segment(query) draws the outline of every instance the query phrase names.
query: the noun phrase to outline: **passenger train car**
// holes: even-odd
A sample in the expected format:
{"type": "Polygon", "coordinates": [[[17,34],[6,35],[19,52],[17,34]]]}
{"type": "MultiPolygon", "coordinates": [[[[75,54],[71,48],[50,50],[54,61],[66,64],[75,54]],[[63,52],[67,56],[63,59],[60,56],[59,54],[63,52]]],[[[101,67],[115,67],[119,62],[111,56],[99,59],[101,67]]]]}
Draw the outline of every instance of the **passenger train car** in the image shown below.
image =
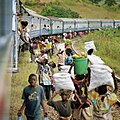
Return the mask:
{"type": "Polygon", "coordinates": [[[71,33],[83,31],[90,30],[102,29],[115,28],[119,26],[120,26],[120,20],[108,19],[93,19],[77,18],[61,18],[49,17],[45,17],[37,14],[37,13],[22,6],[22,20],[27,20],[29,23],[30,34],[32,38],[34,37],[47,35],[47,36],[56,34],[70,33],[71,31],[71,33]],[[31,28],[30,26],[31,24],[31,28]]]}

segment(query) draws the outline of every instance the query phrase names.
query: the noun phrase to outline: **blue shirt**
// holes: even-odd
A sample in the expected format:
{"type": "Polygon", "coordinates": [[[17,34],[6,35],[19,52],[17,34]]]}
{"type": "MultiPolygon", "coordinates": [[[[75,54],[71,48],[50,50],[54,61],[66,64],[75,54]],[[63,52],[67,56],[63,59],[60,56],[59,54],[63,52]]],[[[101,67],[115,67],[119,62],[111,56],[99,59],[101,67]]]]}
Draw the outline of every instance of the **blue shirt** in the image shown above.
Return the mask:
{"type": "Polygon", "coordinates": [[[67,65],[71,62],[73,62],[73,58],[70,56],[69,55],[65,61],[65,65],[67,65]]]}

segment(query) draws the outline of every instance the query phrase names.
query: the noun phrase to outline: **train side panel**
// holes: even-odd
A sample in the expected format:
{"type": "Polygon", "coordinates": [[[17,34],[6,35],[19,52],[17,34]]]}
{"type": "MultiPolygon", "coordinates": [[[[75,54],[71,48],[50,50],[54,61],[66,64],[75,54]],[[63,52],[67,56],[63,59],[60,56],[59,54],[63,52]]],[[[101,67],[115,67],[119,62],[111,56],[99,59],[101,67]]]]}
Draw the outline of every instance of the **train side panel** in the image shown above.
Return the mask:
{"type": "Polygon", "coordinates": [[[90,30],[100,29],[101,27],[101,20],[99,19],[88,19],[88,26],[90,30]]]}
{"type": "Polygon", "coordinates": [[[102,29],[113,28],[114,26],[114,20],[110,19],[103,19],[101,20],[102,24],[102,29]]]}
{"type": "Polygon", "coordinates": [[[115,29],[116,27],[120,27],[120,20],[114,20],[115,29]]]}
{"type": "Polygon", "coordinates": [[[70,18],[61,18],[59,19],[63,20],[63,33],[75,32],[74,31],[74,21],[75,23],[74,19],[70,18]]]}
{"type": "Polygon", "coordinates": [[[74,31],[76,32],[88,30],[88,20],[84,19],[78,19],[80,18],[76,19],[73,20],[75,20],[75,24],[74,31]]]}
{"type": "Polygon", "coordinates": [[[63,30],[63,21],[57,18],[50,18],[51,20],[51,33],[54,34],[62,34],[63,30]]]}
{"type": "Polygon", "coordinates": [[[40,24],[41,28],[40,26],[41,30],[41,34],[40,32],[41,37],[43,35],[50,35],[51,33],[50,23],[50,19],[41,18],[41,26],[40,24]]]}
{"type": "Polygon", "coordinates": [[[32,17],[31,31],[30,34],[31,32],[31,38],[37,37],[40,36],[40,19],[37,17],[32,17]]]}

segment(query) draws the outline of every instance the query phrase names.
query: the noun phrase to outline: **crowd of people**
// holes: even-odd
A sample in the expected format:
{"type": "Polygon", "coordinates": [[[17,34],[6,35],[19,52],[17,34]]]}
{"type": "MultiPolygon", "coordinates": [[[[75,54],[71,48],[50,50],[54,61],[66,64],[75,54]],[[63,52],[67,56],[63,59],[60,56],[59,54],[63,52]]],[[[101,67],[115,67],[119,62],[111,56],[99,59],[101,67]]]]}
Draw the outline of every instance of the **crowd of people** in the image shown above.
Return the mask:
{"type": "MultiPolygon", "coordinates": [[[[74,74],[74,76],[71,76],[71,80],[75,88],[73,91],[67,88],[56,91],[56,84],[53,76],[55,72],[64,73],[61,66],[69,66],[68,74],[71,74],[72,67],[74,67],[74,60],[71,55],[75,54],[69,45],[64,45],[64,48],[57,48],[56,44],[61,44],[61,42],[55,40],[53,36],[47,37],[48,36],[42,37],[37,42],[33,39],[31,39],[27,31],[26,26],[29,24],[26,20],[21,22],[22,27],[19,30],[19,35],[22,42],[23,40],[23,44],[19,43],[19,49],[18,53],[25,50],[25,48],[29,49],[30,55],[30,62],[37,64],[36,74],[30,74],[28,79],[29,85],[23,89],[22,99],[24,100],[22,105],[18,111],[17,115],[21,117],[23,110],[25,110],[26,120],[39,120],[47,117],[49,113],[46,109],[46,104],[53,107],[57,111],[59,115],[58,120],[112,120],[111,110],[111,106],[114,104],[120,105],[120,104],[115,93],[117,89],[117,84],[114,73],[111,68],[108,67],[101,58],[93,54],[93,53],[96,48],[93,41],[87,42],[85,44],[85,50],[87,57],[88,61],[88,65],[87,74],[74,74]],[[58,62],[51,60],[53,55],[56,55],[56,58],[58,58],[58,62]],[[61,100],[53,100],[57,95],[61,96],[61,100]],[[34,41],[39,46],[37,50],[35,50],[34,41]],[[108,78],[104,79],[102,78],[108,75],[108,78]],[[54,68],[58,68],[56,72],[54,68]],[[41,105],[42,109],[43,112],[41,112],[41,105]],[[40,82],[37,82],[37,78],[38,80],[40,82]],[[113,89],[111,90],[109,86],[113,89]],[[105,71],[103,72],[100,71],[105,71]]],[[[83,34],[81,32],[80,37],[82,38],[83,34]]],[[[64,86],[64,82],[60,83],[64,86]]],[[[67,80],[63,78],[65,81],[67,80]]]]}

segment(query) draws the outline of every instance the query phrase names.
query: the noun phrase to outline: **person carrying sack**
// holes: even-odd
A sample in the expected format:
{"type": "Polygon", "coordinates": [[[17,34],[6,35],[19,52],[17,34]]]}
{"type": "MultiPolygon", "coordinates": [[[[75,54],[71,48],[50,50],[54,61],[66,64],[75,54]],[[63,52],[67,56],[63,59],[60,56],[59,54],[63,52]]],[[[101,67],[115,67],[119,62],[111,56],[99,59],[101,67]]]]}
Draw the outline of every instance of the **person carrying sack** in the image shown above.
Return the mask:
{"type": "Polygon", "coordinates": [[[60,91],[54,93],[54,94],[50,99],[47,104],[51,106],[58,112],[59,116],[58,120],[70,120],[72,112],[71,105],[71,101],[69,99],[71,91],[70,90],[66,90],[63,89],[59,90],[60,91]],[[59,94],[60,95],[62,100],[54,101],[53,98],[57,95],[59,94]]]}

